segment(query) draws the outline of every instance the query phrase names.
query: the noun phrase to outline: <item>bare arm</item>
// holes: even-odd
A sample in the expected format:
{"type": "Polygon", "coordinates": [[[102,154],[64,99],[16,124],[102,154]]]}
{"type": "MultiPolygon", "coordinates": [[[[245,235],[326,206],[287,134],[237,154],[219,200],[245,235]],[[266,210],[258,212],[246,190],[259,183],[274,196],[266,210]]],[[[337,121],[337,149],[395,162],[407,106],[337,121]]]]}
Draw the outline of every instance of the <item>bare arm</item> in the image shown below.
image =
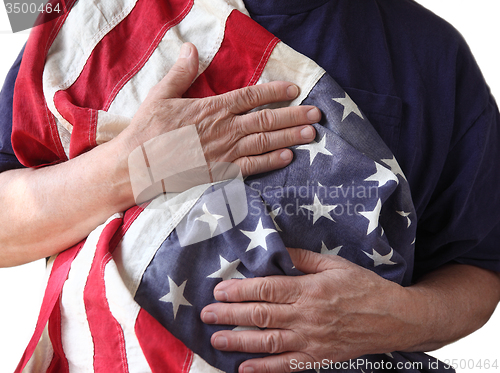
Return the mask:
{"type": "Polygon", "coordinates": [[[114,213],[124,210],[134,204],[128,180],[125,155],[119,151],[119,142],[110,142],[70,161],[56,165],[39,169],[23,169],[8,171],[0,174],[0,202],[3,208],[0,214],[0,226],[9,228],[0,230],[1,266],[11,266],[21,264],[55,254],[75,244],[85,238],[91,231],[114,213]]]}
{"type": "MultiPolygon", "coordinates": [[[[420,329],[419,336],[407,350],[412,351],[429,351],[437,349],[464,337],[478,329],[486,323],[500,300],[500,274],[473,266],[457,264],[450,264],[428,274],[416,284],[406,289],[408,295],[407,316],[411,321],[416,332],[420,329]]],[[[402,309],[403,314],[406,312],[402,309]]]]}
{"type": "Polygon", "coordinates": [[[290,253],[295,266],[307,275],[295,277],[275,276],[263,278],[224,281],[214,288],[215,298],[224,303],[214,303],[204,308],[201,313],[202,320],[207,323],[266,327],[261,331],[219,331],[212,336],[212,343],[215,348],[228,351],[265,352],[279,354],[265,358],[249,360],[240,365],[239,372],[250,366],[257,372],[289,372],[293,369],[289,361],[312,362],[326,359],[337,362],[344,361],[364,355],[397,351],[426,351],[438,348],[466,336],[480,327],[489,319],[500,299],[500,274],[467,265],[452,264],[432,272],[415,285],[405,288],[340,257],[322,255],[308,251],[291,249],[290,253]]]}
{"type": "Polygon", "coordinates": [[[248,175],[284,167],[292,160],[292,152],[285,147],[311,142],[315,136],[314,128],[308,125],[321,119],[319,109],[309,106],[304,106],[247,113],[251,109],[268,103],[291,100],[298,95],[297,86],[286,82],[277,82],[251,87],[204,99],[181,99],[181,95],[188,89],[198,70],[198,57],[196,49],[192,44],[186,44],[182,56],[162,81],[153,88],[127,128],[115,139],[69,161],[56,165],[38,169],[25,169],[8,171],[0,174],[0,260],[0,267],[18,265],[57,253],[77,243],[113,214],[131,207],[135,204],[128,173],[128,154],[138,146],[155,137],[188,124],[195,124],[207,162],[233,162],[239,165],[244,174],[248,175]]]}

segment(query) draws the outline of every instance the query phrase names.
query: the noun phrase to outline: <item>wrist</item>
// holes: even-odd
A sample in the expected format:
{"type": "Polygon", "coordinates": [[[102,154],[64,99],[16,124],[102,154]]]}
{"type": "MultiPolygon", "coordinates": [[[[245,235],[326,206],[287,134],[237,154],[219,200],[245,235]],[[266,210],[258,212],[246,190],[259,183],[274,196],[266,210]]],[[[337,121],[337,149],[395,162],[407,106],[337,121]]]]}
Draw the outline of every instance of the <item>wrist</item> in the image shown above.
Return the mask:
{"type": "Polygon", "coordinates": [[[128,157],[130,152],[126,146],[118,138],[112,140],[97,147],[101,152],[99,156],[104,163],[103,183],[104,181],[108,190],[109,203],[113,206],[116,212],[125,210],[135,205],[130,179],[128,167],[128,157]]]}
{"type": "Polygon", "coordinates": [[[406,338],[400,350],[408,352],[431,351],[440,348],[449,343],[452,342],[447,335],[443,335],[453,330],[452,320],[447,316],[446,306],[438,293],[425,287],[421,287],[418,284],[403,288],[406,299],[401,303],[404,310],[406,329],[404,334],[406,338]]]}
{"type": "Polygon", "coordinates": [[[409,352],[422,351],[431,344],[432,339],[435,328],[434,322],[435,318],[435,312],[434,301],[430,299],[428,294],[412,287],[404,287],[395,283],[391,283],[391,286],[386,294],[382,307],[385,307],[385,312],[390,315],[390,322],[387,326],[387,330],[385,351],[380,352],[404,351],[409,352]]]}

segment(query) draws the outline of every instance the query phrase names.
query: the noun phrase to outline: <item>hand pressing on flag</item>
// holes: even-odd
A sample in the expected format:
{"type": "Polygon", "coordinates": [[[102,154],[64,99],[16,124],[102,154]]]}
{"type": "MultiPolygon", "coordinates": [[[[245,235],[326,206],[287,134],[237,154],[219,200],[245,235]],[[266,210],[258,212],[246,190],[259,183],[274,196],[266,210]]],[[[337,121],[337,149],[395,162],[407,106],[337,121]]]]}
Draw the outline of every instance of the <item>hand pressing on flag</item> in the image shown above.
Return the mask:
{"type": "Polygon", "coordinates": [[[265,330],[231,331],[216,332],[210,341],[214,347],[226,351],[241,351],[257,353],[269,353],[278,355],[247,361],[240,366],[239,372],[292,372],[290,362],[294,359],[299,362],[312,362],[324,359],[342,361],[369,353],[381,353],[393,351],[396,341],[390,340],[387,331],[395,328],[401,332],[406,325],[397,319],[397,313],[402,311],[394,308],[404,291],[402,287],[340,257],[296,249],[289,249],[293,264],[306,275],[297,277],[285,276],[223,281],[214,290],[215,299],[225,303],[210,304],[201,311],[203,322],[244,326],[256,326],[265,330]]]}
{"type": "Polygon", "coordinates": [[[294,266],[306,275],[295,277],[283,276],[223,281],[214,288],[215,299],[221,302],[206,306],[201,313],[202,321],[208,324],[235,325],[255,328],[239,331],[220,331],[212,335],[211,344],[219,350],[274,354],[267,357],[248,360],[240,365],[238,373],[283,372],[301,371],[296,367],[315,362],[342,362],[368,354],[389,354],[394,351],[429,351],[462,337],[467,329],[479,326],[471,324],[471,317],[462,306],[477,297],[476,292],[462,280],[468,276],[482,281],[493,275],[488,270],[478,274],[475,268],[460,264],[446,266],[421,279],[419,283],[405,288],[341,257],[332,255],[324,255],[300,249],[288,249],[294,266]],[[449,323],[457,317],[463,319],[464,323],[449,323]]]}
{"type": "MultiPolygon", "coordinates": [[[[310,143],[315,137],[315,130],[310,124],[318,122],[321,117],[320,111],[313,106],[306,105],[249,112],[254,109],[267,104],[294,100],[299,94],[298,86],[289,82],[274,82],[247,87],[216,96],[201,98],[182,98],[197,76],[199,63],[197,48],[192,43],[185,43],[182,48],[178,60],[165,77],[149,91],[148,96],[134,117],[129,127],[118,136],[130,151],[152,139],[174,130],[195,124],[199,141],[207,163],[233,162],[240,167],[244,176],[265,172],[284,167],[290,163],[293,157],[291,150],[285,148],[295,145],[310,143]]],[[[189,159],[192,155],[193,145],[186,138],[184,146],[185,155],[179,154],[168,161],[173,164],[180,162],[178,157],[189,159]]],[[[173,144],[166,144],[168,149],[173,144]]]]}

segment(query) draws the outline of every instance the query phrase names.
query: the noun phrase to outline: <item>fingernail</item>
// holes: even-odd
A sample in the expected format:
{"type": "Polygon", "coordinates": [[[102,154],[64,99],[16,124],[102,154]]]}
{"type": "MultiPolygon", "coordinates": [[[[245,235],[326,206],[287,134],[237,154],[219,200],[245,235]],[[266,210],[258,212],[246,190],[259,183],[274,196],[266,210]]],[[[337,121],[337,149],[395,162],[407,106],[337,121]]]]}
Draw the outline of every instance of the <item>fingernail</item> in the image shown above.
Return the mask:
{"type": "Polygon", "coordinates": [[[188,58],[191,54],[191,48],[189,44],[185,43],[186,44],[183,44],[180,51],[179,58],[188,58]]]}
{"type": "Polygon", "coordinates": [[[219,301],[226,301],[228,300],[228,296],[226,292],[224,291],[219,291],[221,290],[217,291],[216,291],[214,295],[215,299],[219,301]]]}
{"type": "Polygon", "coordinates": [[[319,109],[315,108],[313,108],[307,112],[307,118],[312,122],[317,122],[320,120],[321,116],[319,109]]]}
{"type": "Polygon", "coordinates": [[[243,369],[243,373],[254,373],[255,371],[253,367],[246,367],[243,369]]]}
{"type": "Polygon", "coordinates": [[[290,85],[287,89],[287,94],[289,98],[293,99],[297,97],[299,93],[299,90],[297,86],[295,85],[290,85]]]}
{"type": "Polygon", "coordinates": [[[223,349],[227,348],[228,342],[226,337],[221,336],[217,336],[214,341],[214,342],[213,346],[218,349],[223,349]]]}
{"type": "Polygon", "coordinates": [[[308,126],[301,130],[301,135],[303,138],[304,139],[309,140],[314,138],[314,132],[312,128],[308,126]]]}
{"type": "Polygon", "coordinates": [[[287,162],[291,160],[293,156],[291,151],[289,150],[285,150],[281,152],[280,157],[282,160],[287,162]]]}
{"type": "Polygon", "coordinates": [[[216,314],[212,312],[205,312],[202,317],[202,321],[205,323],[210,324],[216,324],[218,319],[216,314]]]}

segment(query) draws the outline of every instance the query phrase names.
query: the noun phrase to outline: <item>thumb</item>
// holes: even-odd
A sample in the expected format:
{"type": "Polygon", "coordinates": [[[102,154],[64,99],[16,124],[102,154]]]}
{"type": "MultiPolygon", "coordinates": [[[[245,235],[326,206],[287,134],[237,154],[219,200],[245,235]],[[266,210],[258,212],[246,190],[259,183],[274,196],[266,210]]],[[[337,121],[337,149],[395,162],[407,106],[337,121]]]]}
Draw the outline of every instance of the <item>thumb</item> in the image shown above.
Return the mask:
{"type": "Polygon", "coordinates": [[[299,249],[287,248],[293,263],[296,268],[297,269],[305,274],[313,274],[336,268],[338,268],[338,261],[342,261],[343,258],[332,255],[328,255],[316,253],[308,250],[299,249]]]}
{"type": "Polygon", "coordinates": [[[164,78],[159,82],[155,88],[155,94],[157,94],[159,98],[180,98],[187,90],[190,87],[198,72],[198,66],[199,64],[197,48],[191,43],[184,43],[181,48],[179,56],[176,62],[172,67],[164,78]]]}

